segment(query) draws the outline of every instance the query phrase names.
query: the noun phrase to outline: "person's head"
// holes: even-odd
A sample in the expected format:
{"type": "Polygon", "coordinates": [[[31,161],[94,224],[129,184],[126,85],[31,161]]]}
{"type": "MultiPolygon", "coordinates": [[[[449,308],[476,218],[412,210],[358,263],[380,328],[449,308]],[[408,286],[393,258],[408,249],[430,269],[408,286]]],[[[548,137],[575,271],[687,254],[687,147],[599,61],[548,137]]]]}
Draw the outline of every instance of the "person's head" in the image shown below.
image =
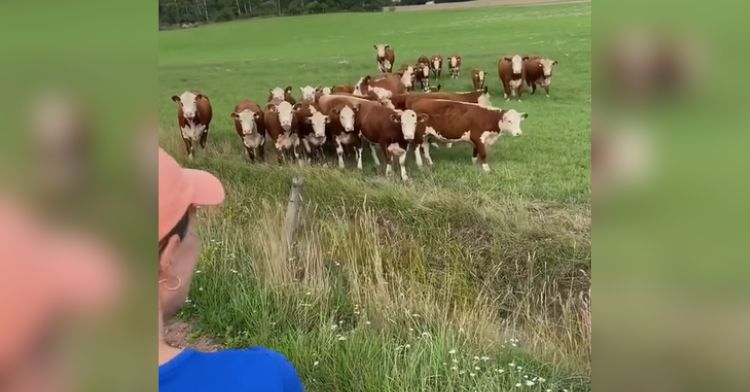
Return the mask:
{"type": "Polygon", "coordinates": [[[174,159],[161,149],[159,149],[159,217],[158,232],[159,262],[159,304],[162,317],[166,319],[172,316],[182,306],[188,293],[192,276],[200,254],[200,242],[195,234],[196,224],[196,206],[215,205],[220,204],[224,197],[224,190],[218,179],[205,171],[186,169],[181,168],[174,159]]]}

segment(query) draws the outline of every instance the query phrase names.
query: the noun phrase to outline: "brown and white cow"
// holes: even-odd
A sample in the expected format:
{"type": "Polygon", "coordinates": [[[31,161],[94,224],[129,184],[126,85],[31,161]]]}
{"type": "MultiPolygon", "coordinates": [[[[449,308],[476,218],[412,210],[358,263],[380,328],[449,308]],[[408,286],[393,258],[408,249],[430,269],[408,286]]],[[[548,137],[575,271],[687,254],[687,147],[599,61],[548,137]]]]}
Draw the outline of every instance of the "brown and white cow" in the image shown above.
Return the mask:
{"type": "Polygon", "coordinates": [[[474,145],[472,162],[480,161],[485,172],[489,172],[490,168],[486,161],[487,148],[496,142],[500,135],[506,133],[516,136],[522,135],[521,122],[528,117],[526,113],[520,113],[512,109],[508,110],[490,109],[474,104],[444,100],[419,100],[412,107],[416,113],[428,115],[422,145],[422,149],[429,165],[433,164],[429,151],[430,146],[429,139],[434,138],[442,142],[451,142],[466,141],[474,145]]]}
{"type": "Polygon", "coordinates": [[[487,87],[477,91],[461,93],[445,93],[435,92],[423,94],[401,94],[392,96],[390,99],[396,109],[411,109],[415,102],[426,99],[435,99],[450,100],[460,102],[475,103],[486,108],[491,106],[490,97],[487,87]]]}
{"type": "Polygon", "coordinates": [[[459,78],[460,74],[461,67],[462,61],[462,56],[455,55],[448,58],[448,62],[450,74],[451,77],[455,79],[459,78]]]}
{"type": "Polygon", "coordinates": [[[415,74],[415,83],[419,83],[421,86],[423,91],[427,92],[431,90],[430,83],[430,69],[429,64],[420,63],[417,64],[415,74]]]}
{"type": "Polygon", "coordinates": [[[504,88],[504,98],[508,100],[515,95],[520,102],[522,98],[521,86],[524,78],[524,63],[529,57],[522,57],[519,55],[514,55],[511,57],[505,56],[498,61],[498,73],[504,88]]]}
{"type": "Polygon", "coordinates": [[[375,78],[373,78],[369,75],[363,77],[356,83],[353,94],[356,96],[366,96],[371,92],[377,95],[381,99],[388,98],[394,94],[401,94],[406,92],[406,87],[403,85],[399,76],[394,74],[382,74],[375,78]]]}
{"type": "Polygon", "coordinates": [[[336,85],[331,88],[331,92],[332,94],[339,93],[346,93],[353,94],[354,92],[354,86],[348,85],[336,85]]]}
{"type": "Polygon", "coordinates": [[[434,78],[437,80],[440,78],[442,70],[443,60],[442,56],[438,54],[436,54],[431,58],[430,63],[430,67],[434,78]]]}
{"type": "Polygon", "coordinates": [[[474,68],[471,72],[471,77],[474,90],[480,90],[485,87],[486,77],[486,72],[480,69],[474,68]]]}
{"type": "Polygon", "coordinates": [[[300,141],[297,132],[297,124],[294,107],[288,101],[281,101],[276,103],[273,101],[267,104],[263,111],[263,118],[264,124],[267,134],[274,142],[279,163],[283,163],[287,159],[296,159],[301,164],[299,157],[299,151],[300,141]]]}
{"type": "Polygon", "coordinates": [[[407,66],[406,68],[396,73],[400,78],[401,84],[405,87],[408,92],[414,90],[414,84],[415,80],[414,67],[412,66],[407,66]]]}
{"type": "Polygon", "coordinates": [[[205,149],[210,125],[212,118],[212,108],[209,98],[205,95],[198,92],[185,91],[179,96],[172,96],[172,100],[178,105],[177,116],[178,124],[180,128],[182,137],[189,159],[193,159],[194,144],[199,143],[201,147],[205,149]]]}
{"type": "Polygon", "coordinates": [[[263,120],[263,111],[257,103],[251,100],[242,100],[235,108],[231,115],[234,120],[235,129],[239,137],[241,138],[249,159],[253,162],[258,158],[262,161],[264,160],[265,136],[266,136],[265,127],[263,120]]]}
{"type": "Polygon", "coordinates": [[[327,86],[323,87],[318,87],[315,89],[314,98],[314,102],[318,102],[321,96],[330,95],[332,94],[332,88],[327,86]]]}
{"type": "Polygon", "coordinates": [[[379,72],[384,73],[388,73],[392,72],[393,65],[395,64],[395,53],[389,44],[377,44],[373,46],[376,51],[376,60],[379,72]]]}
{"type": "Polygon", "coordinates": [[[300,87],[301,95],[301,102],[305,102],[310,103],[315,101],[316,93],[319,90],[316,88],[308,85],[304,87],[300,87]]]}
{"type": "Polygon", "coordinates": [[[545,90],[547,98],[549,95],[549,90],[551,83],[552,75],[554,67],[558,62],[551,59],[535,56],[533,57],[529,57],[524,63],[524,78],[532,94],[535,93],[537,85],[542,86],[545,90]]]}
{"type": "MultiPolygon", "coordinates": [[[[344,150],[347,146],[353,148],[359,170],[363,170],[362,159],[362,144],[358,132],[355,127],[356,120],[361,102],[366,101],[352,96],[343,96],[332,95],[321,97],[319,104],[320,110],[330,118],[330,122],[327,129],[328,135],[335,142],[339,168],[344,168],[344,150]]],[[[373,146],[370,147],[373,152],[374,161],[379,167],[380,163],[373,146]]]]}
{"type": "Polygon", "coordinates": [[[288,86],[284,89],[279,87],[269,90],[269,96],[266,102],[270,102],[274,100],[283,100],[288,102],[293,105],[296,104],[296,100],[294,98],[292,94],[293,88],[290,86],[288,86]]]}
{"type": "Polygon", "coordinates": [[[324,164],[325,159],[323,155],[323,147],[326,141],[326,127],[330,121],[329,117],[321,112],[317,106],[309,102],[305,102],[296,105],[295,115],[297,123],[297,133],[308,159],[309,164],[315,159],[324,164]]]}

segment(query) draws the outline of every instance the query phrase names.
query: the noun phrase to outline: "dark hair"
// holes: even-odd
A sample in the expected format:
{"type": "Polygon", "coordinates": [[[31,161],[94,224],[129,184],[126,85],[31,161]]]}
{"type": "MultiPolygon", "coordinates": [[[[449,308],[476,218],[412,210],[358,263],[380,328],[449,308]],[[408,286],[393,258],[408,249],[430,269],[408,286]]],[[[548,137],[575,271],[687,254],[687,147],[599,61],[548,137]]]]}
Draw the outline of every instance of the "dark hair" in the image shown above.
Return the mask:
{"type": "Polygon", "coordinates": [[[182,241],[187,234],[188,226],[190,218],[191,213],[193,209],[191,206],[185,213],[175,226],[167,233],[159,243],[159,255],[161,255],[169,240],[172,236],[177,235],[182,241]]]}

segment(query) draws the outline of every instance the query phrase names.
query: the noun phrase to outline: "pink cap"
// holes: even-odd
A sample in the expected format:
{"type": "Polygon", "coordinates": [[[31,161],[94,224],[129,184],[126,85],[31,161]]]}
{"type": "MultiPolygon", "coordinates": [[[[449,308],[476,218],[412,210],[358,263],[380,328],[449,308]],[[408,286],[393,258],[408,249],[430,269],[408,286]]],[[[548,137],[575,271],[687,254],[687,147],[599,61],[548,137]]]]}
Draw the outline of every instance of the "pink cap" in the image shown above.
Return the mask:
{"type": "Polygon", "coordinates": [[[158,184],[159,188],[158,225],[158,240],[161,241],[177,224],[191,205],[217,205],[223,202],[225,194],[222,184],[216,177],[205,171],[182,168],[172,157],[159,147],[159,173],[158,184]]]}

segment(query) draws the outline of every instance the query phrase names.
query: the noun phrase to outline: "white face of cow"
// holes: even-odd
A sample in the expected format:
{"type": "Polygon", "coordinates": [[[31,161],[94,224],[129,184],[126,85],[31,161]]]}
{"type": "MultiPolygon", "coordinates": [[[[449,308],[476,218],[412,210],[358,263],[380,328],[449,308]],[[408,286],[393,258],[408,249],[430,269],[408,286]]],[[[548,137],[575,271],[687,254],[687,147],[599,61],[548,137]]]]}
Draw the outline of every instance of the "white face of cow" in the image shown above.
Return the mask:
{"type": "Polygon", "coordinates": [[[417,123],[419,119],[416,113],[412,110],[407,109],[403,111],[397,111],[400,121],[402,132],[405,140],[413,140],[415,136],[416,131],[417,123]]]}
{"type": "Polygon", "coordinates": [[[197,95],[191,92],[187,91],[179,96],[179,102],[183,112],[184,117],[189,120],[191,120],[195,118],[197,114],[197,95]]]}
{"type": "Polygon", "coordinates": [[[281,126],[285,131],[289,131],[291,129],[293,118],[293,113],[294,111],[292,106],[289,102],[283,101],[277,105],[277,109],[279,121],[281,126]]]}
{"type": "Polygon", "coordinates": [[[519,55],[515,55],[511,58],[512,70],[513,74],[518,74],[522,73],[523,61],[521,56],[519,55]]]}
{"type": "Polygon", "coordinates": [[[413,74],[413,70],[409,69],[408,69],[403,72],[403,74],[401,78],[401,83],[407,88],[411,88],[413,84],[413,80],[414,76],[413,74]]]}
{"type": "Polygon", "coordinates": [[[484,107],[491,107],[490,96],[489,92],[485,92],[478,97],[477,100],[478,105],[484,107]]]}
{"type": "Polygon", "coordinates": [[[518,136],[522,134],[521,126],[521,122],[529,116],[525,113],[520,113],[513,109],[504,112],[503,117],[498,125],[500,129],[501,133],[504,132],[509,133],[513,136],[518,136]]]}
{"type": "Polygon", "coordinates": [[[325,132],[326,126],[329,122],[329,117],[311,107],[312,114],[309,118],[311,124],[316,137],[321,137],[325,136],[325,132]]]}
{"type": "Polygon", "coordinates": [[[302,95],[302,100],[307,101],[313,101],[315,97],[315,94],[316,90],[314,87],[307,85],[309,86],[302,87],[300,88],[302,95]]]}
{"type": "Polygon", "coordinates": [[[256,132],[256,113],[248,109],[246,109],[241,112],[236,114],[235,118],[240,122],[243,134],[247,135],[256,132]]]}
{"type": "Polygon", "coordinates": [[[556,66],[557,62],[553,60],[545,58],[540,60],[541,65],[543,69],[543,73],[545,78],[550,78],[552,75],[553,69],[555,64],[556,66]]]}
{"type": "Polygon", "coordinates": [[[342,108],[339,114],[339,119],[342,126],[346,132],[354,132],[355,116],[355,111],[351,107],[347,105],[342,108]]]}
{"type": "Polygon", "coordinates": [[[485,72],[483,71],[479,71],[478,76],[480,82],[483,82],[485,79],[485,72]]]}
{"type": "Polygon", "coordinates": [[[279,87],[276,87],[271,91],[272,99],[284,100],[285,96],[285,90],[279,87]]]}
{"type": "Polygon", "coordinates": [[[450,56],[450,66],[455,68],[456,67],[458,62],[458,58],[456,56],[452,56],[451,58],[450,56]]]}
{"type": "Polygon", "coordinates": [[[365,78],[366,77],[363,77],[359,79],[359,80],[355,85],[353,94],[357,96],[365,96],[367,91],[367,87],[364,82],[365,78]]]}
{"type": "Polygon", "coordinates": [[[376,53],[377,51],[377,56],[381,58],[384,57],[385,57],[385,52],[386,48],[390,45],[386,44],[377,44],[379,45],[375,45],[376,53]]]}
{"type": "Polygon", "coordinates": [[[434,57],[436,58],[433,58],[433,68],[436,69],[440,69],[440,59],[438,57],[434,57]]]}

